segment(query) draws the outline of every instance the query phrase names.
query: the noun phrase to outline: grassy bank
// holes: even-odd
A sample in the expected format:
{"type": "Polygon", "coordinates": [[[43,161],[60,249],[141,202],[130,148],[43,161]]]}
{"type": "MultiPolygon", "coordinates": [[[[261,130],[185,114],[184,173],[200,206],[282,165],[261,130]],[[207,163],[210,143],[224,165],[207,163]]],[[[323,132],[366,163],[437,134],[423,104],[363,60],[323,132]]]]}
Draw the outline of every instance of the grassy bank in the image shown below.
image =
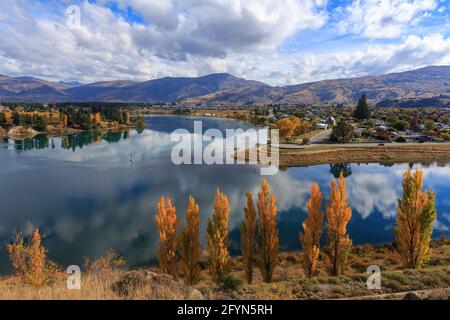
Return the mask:
{"type": "Polygon", "coordinates": [[[447,299],[450,294],[450,239],[432,241],[432,259],[421,269],[403,269],[392,245],[364,246],[357,246],[352,249],[349,266],[343,275],[336,277],[328,276],[323,266],[319,267],[320,273],[312,279],[306,278],[301,267],[301,254],[297,252],[280,253],[279,260],[272,283],[264,283],[256,269],[253,285],[245,284],[245,277],[241,265],[241,257],[234,257],[231,264],[232,270],[224,285],[220,287],[213,285],[208,270],[206,259],[202,262],[201,281],[192,288],[187,288],[179,281],[173,280],[170,276],[158,274],[157,267],[129,271],[112,268],[108,262],[104,260],[99,264],[94,262],[97,267],[86,270],[82,273],[82,283],[81,290],[67,290],[64,273],[54,283],[39,287],[23,284],[15,277],[5,277],[0,279],[0,299],[204,299],[361,299],[402,299],[406,292],[415,291],[421,298],[436,299],[447,299]],[[373,263],[381,267],[381,290],[368,290],[366,285],[367,277],[366,268],[373,263]]]}
{"type": "Polygon", "coordinates": [[[388,144],[381,146],[368,144],[362,145],[336,145],[312,146],[300,149],[294,149],[280,148],[280,166],[303,166],[319,164],[340,163],[383,163],[387,164],[416,162],[427,163],[437,162],[446,163],[450,161],[450,144],[444,143],[428,144],[388,144]]]}

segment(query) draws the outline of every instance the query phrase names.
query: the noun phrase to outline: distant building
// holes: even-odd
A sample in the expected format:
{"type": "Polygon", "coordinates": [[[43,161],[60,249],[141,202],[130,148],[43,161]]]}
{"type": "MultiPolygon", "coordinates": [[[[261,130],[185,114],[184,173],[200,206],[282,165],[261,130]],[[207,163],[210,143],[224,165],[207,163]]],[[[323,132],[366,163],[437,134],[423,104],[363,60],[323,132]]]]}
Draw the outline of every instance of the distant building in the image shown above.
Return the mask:
{"type": "Polygon", "coordinates": [[[335,126],[337,124],[336,120],[333,116],[329,116],[326,121],[326,123],[330,126],[335,126]]]}

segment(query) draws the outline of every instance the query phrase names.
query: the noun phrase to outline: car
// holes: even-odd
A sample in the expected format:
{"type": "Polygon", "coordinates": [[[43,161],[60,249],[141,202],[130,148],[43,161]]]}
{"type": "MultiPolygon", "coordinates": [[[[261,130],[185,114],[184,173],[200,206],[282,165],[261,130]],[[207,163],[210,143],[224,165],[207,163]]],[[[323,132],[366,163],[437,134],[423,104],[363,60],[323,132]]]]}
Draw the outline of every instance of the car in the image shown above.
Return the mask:
{"type": "Polygon", "coordinates": [[[385,146],[385,144],[383,143],[381,143],[377,145],[380,146],[378,147],[385,146]]]}

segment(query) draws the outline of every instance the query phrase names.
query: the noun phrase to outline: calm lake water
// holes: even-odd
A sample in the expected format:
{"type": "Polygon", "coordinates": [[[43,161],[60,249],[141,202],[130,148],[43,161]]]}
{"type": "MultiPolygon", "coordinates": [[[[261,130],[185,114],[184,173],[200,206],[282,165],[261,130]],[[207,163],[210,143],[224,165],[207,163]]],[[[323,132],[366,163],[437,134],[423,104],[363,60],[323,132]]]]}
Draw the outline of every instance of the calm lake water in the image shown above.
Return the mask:
{"type": "MultiPolygon", "coordinates": [[[[0,146],[0,264],[0,273],[6,273],[10,267],[4,248],[14,231],[29,232],[33,226],[39,227],[44,235],[44,244],[49,250],[49,257],[63,265],[82,264],[83,257],[99,257],[112,247],[125,257],[129,266],[138,266],[154,262],[158,239],[153,218],[157,201],[162,194],[173,198],[182,221],[189,194],[193,195],[200,205],[202,220],[202,240],[204,240],[207,219],[211,214],[215,188],[220,187],[229,197],[231,206],[230,223],[233,254],[239,253],[239,226],[243,213],[245,191],[258,192],[261,177],[259,167],[252,165],[173,165],[170,160],[171,147],[170,133],[177,128],[186,128],[192,132],[194,120],[203,120],[203,129],[249,128],[247,124],[233,120],[168,116],[152,116],[146,118],[146,129],[139,133],[134,129],[119,133],[83,134],[61,138],[38,137],[32,140],[23,142],[4,141],[0,146]],[[129,161],[133,153],[133,162],[129,161]]],[[[353,164],[346,166],[336,164],[286,169],[267,179],[278,198],[279,216],[279,230],[282,250],[299,249],[298,231],[306,213],[306,203],[311,185],[316,180],[328,199],[330,181],[343,169],[346,174],[349,201],[353,209],[349,232],[354,244],[392,242],[397,200],[401,195],[401,177],[410,164],[387,166],[374,164],[366,165],[353,164]]],[[[416,165],[425,171],[425,187],[435,190],[438,216],[433,236],[450,235],[450,165],[426,165],[416,165]]]]}

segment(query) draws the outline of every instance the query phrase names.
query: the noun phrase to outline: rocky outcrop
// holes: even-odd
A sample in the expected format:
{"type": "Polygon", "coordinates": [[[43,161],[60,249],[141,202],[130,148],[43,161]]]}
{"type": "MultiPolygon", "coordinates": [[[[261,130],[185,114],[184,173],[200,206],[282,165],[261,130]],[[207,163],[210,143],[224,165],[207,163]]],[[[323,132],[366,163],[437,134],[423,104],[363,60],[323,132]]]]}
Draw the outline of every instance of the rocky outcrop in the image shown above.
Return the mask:
{"type": "Polygon", "coordinates": [[[116,282],[112,286],[112,290],[119,296],[123,298],[131,299],[137,296],[151,299],[162,300],[173,299],[196,300],[203,300],[203,296],[201,292],[195,289],[187,287],[181,282],[174,280],[172,276],[165,274],[158,274],[148,271],[132,271],[126,273],[116,282]]]}
{"type": "Polygon", "coordinates": [[[21,126],[20,126],[10,129],[7,135],[10,139],[17,140],[21,140],[30,139],[39,134],[40,133],[31,128],[28,128],[21,126]]]}
{"type": "Polygon", "coordinates": [[[413,292],[409,292],[404,296],[403,300],[421,300],[421,299],[418,295],[413,292]]]}

